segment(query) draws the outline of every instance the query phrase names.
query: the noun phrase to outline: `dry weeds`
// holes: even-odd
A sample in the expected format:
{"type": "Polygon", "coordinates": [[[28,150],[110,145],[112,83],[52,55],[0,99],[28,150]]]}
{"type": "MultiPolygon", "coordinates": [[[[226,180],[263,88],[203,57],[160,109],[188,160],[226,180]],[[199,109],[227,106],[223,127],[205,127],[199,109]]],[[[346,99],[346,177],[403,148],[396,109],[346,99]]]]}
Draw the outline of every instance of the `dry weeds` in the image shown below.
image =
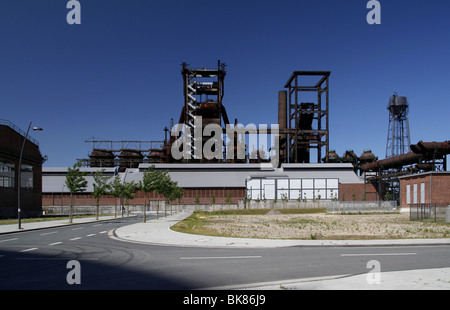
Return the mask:
{"type": "Polygon", "coordinates": [[[323,213],[321,214],[285,214],[247,215],[209,215],[204,227],[209,230],[215,231],[214,235],[233,237],[276,239],[392,239],[419,238],[450,238],[450,225],[443,223],[409,221],[409,214],[402,213],[398,214],[362,214],[348,215],[323,213]]]}

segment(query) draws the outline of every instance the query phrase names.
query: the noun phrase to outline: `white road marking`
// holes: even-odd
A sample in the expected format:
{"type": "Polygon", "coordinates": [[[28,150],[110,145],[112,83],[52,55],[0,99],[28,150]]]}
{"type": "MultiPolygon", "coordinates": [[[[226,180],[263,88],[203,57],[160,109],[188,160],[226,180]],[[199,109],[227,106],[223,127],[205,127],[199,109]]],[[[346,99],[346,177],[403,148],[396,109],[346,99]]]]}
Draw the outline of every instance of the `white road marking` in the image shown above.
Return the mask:
{"type": "Polygon", "coordinates": [[[348,257],[367,256],[400,256],[413,255],[417,255],[417,253],[358,253],[360,254],[354,253],[356,254],[341,254],[342,257],[348,257]]]}
{"type": "Polygon", "coordinates": [[[71,229],[73,230],[79,230],[85,228],[83,227],[80,227],[76,228],[71,229]]]}
{"type": "Polygon", "coordinates": [[[262,258],[262,256],[218,256],[216,257],[180,257],[180,259],[185,260],[197,260],[214,259],[249,259],[262,258]]]}
{"type": "Polygon", "coordinates": [[[51,232],[40,234],[41,236],[53,234],[58,233],[58,231],[54,231],[56,232],[51,232]]]}
{"type": "Polygon", "coordinates": [[[73,241],[81,239],[81,237],[77,237],[70,239],[70,241],[73,241]]]}
{"type": "Polygon", "coordinates": [[[20,260],[63,260],[68,261],[73,259],[80,260],[97,260],[100,258],[74,258],[56,257],[18,257],[15,259],[20,260]]]}
{"type": "Polygon", "coordinates": [[[90,237],[96,235],[94,234],[91,234],[87,235],[87,237],[90,237]]]}
{"type": "Polygon", "coordinates": [[[101,234],[107,233],[107,231],[100,231],[102,232],[98,232],[101,234]]]}
{"type": "Polygon", "coordinates": [[[7,242],[16,240],[19,238],[14,238],[12,239],[0,240],[0,244],[2,242],[7,242]]]}
{"type": "Polygon", "coordinates": [[[58,244],[62,244],[64,242],[57,242],[49,244],[49,246],[58,245],[58,244]]]}
{"type": "Polygon", "coordinates": [[[39,249],[37,248],[30,248],[28,249],[22,250],[19,252],[27,252],[39,249]]]}

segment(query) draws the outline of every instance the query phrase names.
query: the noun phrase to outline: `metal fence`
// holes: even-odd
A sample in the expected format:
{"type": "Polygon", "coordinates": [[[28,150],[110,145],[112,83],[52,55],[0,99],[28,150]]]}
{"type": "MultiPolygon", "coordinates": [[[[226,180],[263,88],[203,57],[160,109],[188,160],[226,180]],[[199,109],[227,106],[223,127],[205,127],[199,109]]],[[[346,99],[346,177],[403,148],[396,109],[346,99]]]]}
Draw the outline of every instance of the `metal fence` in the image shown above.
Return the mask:
{"type": "Polygon", "coordinates": [[[372,202],[366,201],[353,201],[349,202],[333,201],[328,201],[326,207],[328,212],[348,213],[359,212],[391,212],[398,212],[397,201],[376,201],[372,202]]]}
{"type": "Polygon", "coordinates": [[[432,220],[435,222],[442,220],[446,221],[445,220],[446,216],[446,208],[449,204],[440,204],[434,203],[436,204],[414,204],[410,205],[410,220],[432,220]]]}
{"type": "MultiPolygon", "coordinates": [[[[99,215],[118,215],[123,214],[130,215],[131,213],[138,214],[142,214],[145,212],[158,212],[169,213],[179,212],[182,208],[178,205],[168,205],[166,206],[165,201],[150,201],[145,207],[141,204],[119,205],[121,204],[113,205],[100,205],[98,211],[99,215]]],[[[73,216],[83,215],[97,215],[97,207],[90,205],[85,205],[81,206],[77,205],[71,207],[66,205],[64,206],[43,206],[43,211],[44,215],[68,216],[71,212],[73,216]]]]}

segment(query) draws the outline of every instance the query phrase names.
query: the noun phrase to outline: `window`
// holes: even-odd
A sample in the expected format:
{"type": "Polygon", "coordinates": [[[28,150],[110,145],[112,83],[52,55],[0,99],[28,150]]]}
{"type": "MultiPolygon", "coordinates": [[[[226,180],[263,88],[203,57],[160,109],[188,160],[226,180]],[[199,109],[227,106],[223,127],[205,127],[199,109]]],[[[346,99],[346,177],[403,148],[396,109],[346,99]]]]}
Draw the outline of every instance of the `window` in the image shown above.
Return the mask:
{"type": "Polygon", "coordinates": [[[247,197],[253,199],[261,199],[261,179],[252,179],[247,182],[247,187],[248,191],[247,193],[247,197]]]}
{"type": "Polygon", "coordinates": [[[33,189],[33,166],[22,164],[21,175],[21,188],[28,189],[33,189]]]}
{"type": "Polygon", "coordinates": [[[416,204],[417,204],[418,199],[416,198],[418,198],[417,195],[418,188],[417,184],[413,184],[413,203],[416,204]]]}
{"type": "Polygon", "coordinates": [[[406,189],[406,204],[411,204],[411,188],[410,184],[407,184],[406,189]]]}
{"type": "Polygon", "coordinates": [[[289,182],[290,183],[289,190],[290,188],[289,194],[289,198],[291,199],[295,199],[295,200],[300,198],[301,200],[301,179],[290,179],[289,182]]]}
{"type": "Polygon", "coordinates": [[[287,199],[289,196],[289,179],[278,179],[277,182],[277,199],[283,199],[283,198],[287,199]]]}
{"type": "Polygon", "coordinates": [[[291,179],[284,178],[274,179],[261,179],[255,178],[247,181],[247,197],[254,199],[281,199],[286,198],[291,200],[304,199],[308,200],[317,199],[328,200],[337,199],[339,192],[339,179],[291,179]]]}
{"type": "Polygon", "coordinates": [[[425,183],[421,183],[421,190],[420,188],[421,196],[421,203],[425,203],[425,183]]]}
{"type": "Polygon", "coordinates": [[[13,188],[15,187],[15,166],[13,162],[5,159],[0,159],[0,187],[13,188]]]}
{"type": "Polygon", "coordinates": [[[273,179],[263,179],[261,185],[263,186],[261,187],[262,193],[261,198],[264,199],[264,198],[270,200],[275,199],[275,180],[273,179]]]}

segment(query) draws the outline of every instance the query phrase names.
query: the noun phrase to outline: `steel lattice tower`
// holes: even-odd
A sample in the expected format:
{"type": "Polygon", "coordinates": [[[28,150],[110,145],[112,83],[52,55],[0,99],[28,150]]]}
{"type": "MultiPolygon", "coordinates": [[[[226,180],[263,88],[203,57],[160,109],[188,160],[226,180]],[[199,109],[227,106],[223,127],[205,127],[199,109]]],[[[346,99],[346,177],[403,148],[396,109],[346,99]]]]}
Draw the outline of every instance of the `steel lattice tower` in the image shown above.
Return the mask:
{"type": "Polygon", "coordinates": [[[408,153],[410,145],[410,136],[408,116],[409,108],[408,102],[406,97],[398,96],[395,93],[390,99],[387,109],[389,110],[389,123],[387,140],[386,149],[386,158],[389,158],[408,153]]]}

